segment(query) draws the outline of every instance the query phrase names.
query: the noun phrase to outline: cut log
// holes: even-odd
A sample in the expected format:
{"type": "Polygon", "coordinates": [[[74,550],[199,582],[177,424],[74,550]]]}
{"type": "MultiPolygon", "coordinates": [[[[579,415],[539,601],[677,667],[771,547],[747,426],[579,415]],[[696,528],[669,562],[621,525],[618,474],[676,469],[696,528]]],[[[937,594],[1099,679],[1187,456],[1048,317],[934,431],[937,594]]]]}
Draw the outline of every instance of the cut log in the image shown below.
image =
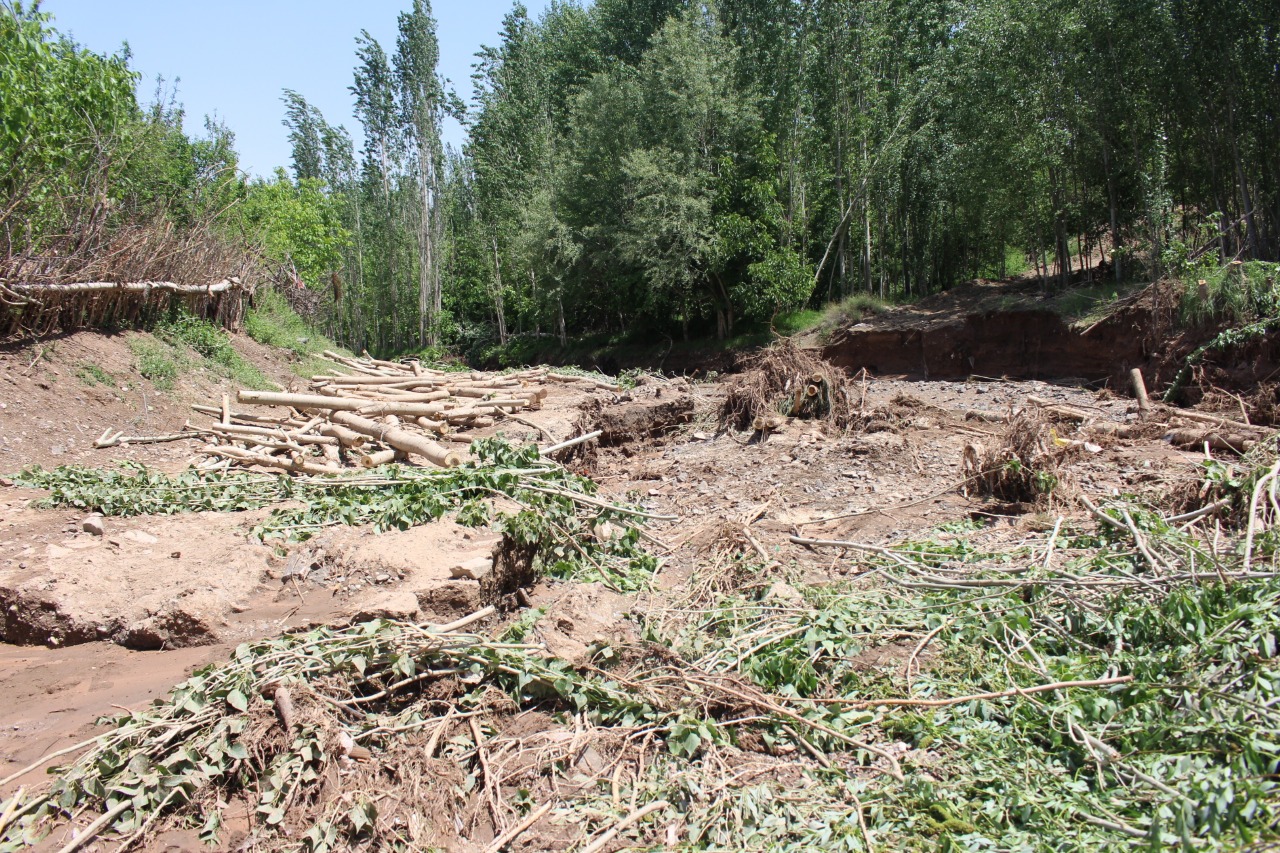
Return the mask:
{"type": "Polygon", "coordinates": [[[359,463],[362,468],[373,468],[396,461],[403,461],[406,455],[401,451],[393,449],[379,451],[359,457],[359,463]]]}
{"type": "Polygon", "coordinates": [[[1270,433],[1270,429],[1256,425],[1242,423],[1218,416],[1187,409],[1166,408],[1165,412],[1168,416],[1182,418],[1203,423],[1210,424],[1234,431],[1252,433],[1270,433]]]}
{"type": "Polygon", "coordinates": [[[1139,409],[1144,414],[1150,411],[1151,406],[1142,372],[1139,368],[1133,368],[1130,372],[1130,377],[1133,390],[1138,403],[1139,409]]]}
{"type": "Polygon", "coordinates": [[[1029,394],[1027,401],[1039,407],[1046,414],[1062,420],[1081,422],[1095,418],[1096,414],[1075,408],[1054,403],[1048,400],[1029,394]]]}
{"type": "Polygon", "coordinates": [[[442,384],[434,377],[375,376],[365,375],[363,376],[318,376],[312,377],[313,381],[322,382],[337,385],[365,385],[370,386],[411,388],[426,385],[433,385],[442,384]]]}
{"type": "Polygon", "coordinates": [[[342,469],[335,466],[299,459],[287,459],[236,448],[221,446],[203,448],[201,452],[235,460],[248,464],[281,469],[299,473],[318,474],[340,473],[342,469]]]}
{"type": "Polygon", "coordinates": [[[445,410],[439,404],[384,402],[371,404],[368,399],[357,398],[241,390],[238,394],[238,402],[261,405],[291,406],[302,409],[319,409],[337,412],[359,411],[363,414],[378,416],[390,414],[413,416],[438,416],[445,410]]]}
{"type": "Polygon", "coordinates": [[[434,441],[424,436],[396,427],[388,427],[347,411],[335,411],[331,417],[334,422],[355,431],[383,442],[396,449],[422,456],[438,466],[449,468],[462,464],[463,458],[457,453],[449,451],[434,441]]]}
{"type": "Polygon", "coordinates": [[[342,446],[350,448],[360,448],[370,439],[364,435],[335,424],[327,424],[320,428],[321,435],[335,438],[342,446]]]}
{"type": "Polygon", "coordinates": [[[763,414],[756,417],[752,423],[752,429],[756,432],[769,433],[781,428],[787,423],[787,418],[780,414],[763,414]]]}
{"type": "Polygon", "coordinates": [[[1256,443],[1254,438],[1240,434],[1223,433],[1190,429],[1172,430],[1165,438],[1176,446],[1188,449],[1199,449],[1207,445],[1214,450],[1227,450],[1242,454],[1253,448],[1256,443]]]}
{"type": "Polygon", "coordinates": [[[289,441],[298,444],[338,444],[338,438],[322,435],[302,435],[290,433],[286,433],[283,429],[219,423],[208,428],[209,432],[221,435],[249,437],[255,438],[264,437],[279,441],[289,441]]]}
{"type": "Polygon", "coordinates": [[[10,290],[23,295],[32,296],[50,294],[77,293],[112,291],[135,293],[148,293],[154,291],[162,291],[183,294],[215,294],[242,287],[241,282],[235,277],[206,285],[179,284],[168,282],[132,282],[128,283],[106,282],[93,282],[62,284],[16,283],[6,282],[5,286],[10,290]]]}

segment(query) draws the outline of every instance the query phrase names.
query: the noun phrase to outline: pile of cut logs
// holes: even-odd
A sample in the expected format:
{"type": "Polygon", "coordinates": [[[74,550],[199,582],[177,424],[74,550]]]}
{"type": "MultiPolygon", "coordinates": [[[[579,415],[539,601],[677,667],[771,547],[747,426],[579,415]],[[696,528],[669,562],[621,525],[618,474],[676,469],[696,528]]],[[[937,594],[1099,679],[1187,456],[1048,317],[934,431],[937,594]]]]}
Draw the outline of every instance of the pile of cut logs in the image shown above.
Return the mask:
{"type": "MultiPolygon", "coordinates": [[[[221,406],[193,406],[194,410],[215,420],[206,426],[188,423],[186,428],[211,440],[201,452],[208,458],[198,466],[205,469],[258,466],[310,474],[336,473],[350,466],[369,468],[417,456],[443,468],[461,464],[464,456],[446,444],[470,444],[472,432],[508,419],[540,431],[537,425],[518,416],[521,411],[539,409],[551,386],[559,384],[619,391],[619,386],[589,377],[556,373],[540,367],[513,373],[450,372],[427,368],[415,361],[400,363],[367,358],[349,358],[326,350],[323,356],[345,370],[312,377],[310,393],[284,393],[241,390],[238,403],[287,408],[283,414],[260,414],[234,410],[225,394],[221,406]]],[[[120,436],[103,436],[118,443],[131,440],[120,436]]]]}

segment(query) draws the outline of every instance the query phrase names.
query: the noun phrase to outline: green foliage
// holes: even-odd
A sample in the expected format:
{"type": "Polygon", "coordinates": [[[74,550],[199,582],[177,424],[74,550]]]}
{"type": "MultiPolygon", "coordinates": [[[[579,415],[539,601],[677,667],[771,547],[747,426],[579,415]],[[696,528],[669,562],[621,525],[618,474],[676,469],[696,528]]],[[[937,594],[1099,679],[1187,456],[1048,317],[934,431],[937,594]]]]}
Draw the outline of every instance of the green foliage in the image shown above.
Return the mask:
{"type": "MultiPolygon", "coordinates": [[[[211,322],[186,314],[179,314],[172,319],[158,324],[154,330],[155,336],[177,348],[188,347],[219,372],[244,386],[259,388],[271,387],[272,383],[254,366],[242,357],[235,349],[227,333],[211,322]]],[[[179,354],[175,362],[180,366],[186,360],[179,354]]],[[[151,361],[159,366],[152,352],[151,361]]],[[[143,375],[151,378],[144,370],[143,375]]],[[[173,377],[167,377],[170,384],[173,377]]]]}
{"type": "Polygon", "coordinates": [[[188,360],[181,351],[169,344],[145,334],[141,334],[130,338],[128,345],[135,358],[135,367],[143,377],[150,380],[159,390],[171,390],[180,371],[188,366],[188,360]]]}
{"type": "MultiPolygon", "coordinates": [[[[246,333],[252,338],[262,344],[291,351],[300,356],[314,355],[326,349],[339,350],[339,347],[312,327],[290,307],[282,295],[273,289],[261,289],[255,296],[254,304],[246,314],[244,323],[246,333]]],[[[319,368],[301,375],[310,375],[332,369],[332,365],[324,361],[319,368]]]]}
{"type": "Polygon", "coordinates": [[[77,364],[75,371],[76,375],[82,382],[91,387],[101,384],[112,387],[115,383],[115,379],[108,371],[93,363],[83,361],[77,364]]]}
{"type": "Polygon", "coordinates": [[[100,166],[109,146],[135,116],[134,75],[128,69],[125,56],[98,56],[56,33],[48,26],[49,16],[38,11],[38,4],[6,3],[0,6],[0,117],[0,192],[7,199],[5,207],[18,203],[19,211],[5,210],[0,220],[20,212],[29,234],[40,236],[61,224],[63,198],[80,190],[85,179],[100,166]]]}
{"type": "Polygon", "coordinates": [[[1185,325],[1201,326],[1219,322],[1241,325],[1280,315],[1280,290],[1277,286],[1277,280],[1280,276],[1280,265],[1270,263],[1254,262],[1219,265],[1210,258],[1209,264],[1192,265],[1182,271],[1183,290],[1180,301],[1180,318],[1185,325]]]}
{"type": "Polygon", "coordinates": [[[286,268],[292,267],[306,284],[312,287],[329,285],[330,274],[341,268],[343,255],[351,246],[353,237],[342,222],[339,200],[324,192],[324,182],[318,178],[304,178],[295,183],[288,179],[283,169],[277,169],[273,181],[259,180],[250,186],[242,208],[243,219],[255,238],[261,242],[268,259],[286,268]]]}
{"type": "MultiPolygon", "coordinates": [[[[340,768],[334,743],[337,729],[354,742],[384,745],[397,733],[420,731],[437,720],[422,703],[362,705],[358,725],[332,714],[355,695],[399,691],[390,683],[437,669],[461,668],[469,684],[457,702],[479,705],[486,690],[500,689],[522,704],[559,703],[592,725],[650,726],[663,733],[674,715],[645,701],[603,675],[580,673],[563,661],[488,642],[475,635],[438,633],[413,623],[379,620],[337,629],[323,628],[240,645],[226,662],[204,667],[144,710],[121,714],[85,754],[61,769],[52,789],[19,803],[25,790],[18,792],[0,830],[0,850],[18,850],[42,840],[72,811],[130,803],[102,828],[126,837],[164,812],[182,810],[201,818],[200,838],[211,845],[221,840],[223,798],[247,794],[258,803],[253,816],[255,831],[282,844],[301,835],[302,850],[346,850],[377,831],[378,808],[392,808],[384,801],[359,796],[313,810],[293,799],[296,791],[315,791],[322,779],[340,768]],[[296,702],[309,704],[314,691],[330,699],[305,717],[281,742],[260,738],[259,721],[272,713],[268,697],[279,686],[295,690],[296,702]],[[336,683],[346,685],[341,693],[330,695],[336,683]],[[297,821],[305,821],[307,829],[295,830],[297,821]]],[[[384,836],[386,850],[422,849],[395,831],[384,836]]],[[[447,755],[462,752],[446,744],[447,755]]]]}
{"type": "MultiPolygon", "coordinates": [[[[806,603],[730,595],[673,634],[659,623],[649,627],[702,669],[738,675],[777,695],[807,698],[806,716],[836,726],[872,725],[924,755],[925,767],[908,769],[905,783],[832,771],[806,789],[809,815],[773,822],[768,830],[735,824],[738,832],[767,832],[778,849],[804,827],[822,827],[848,803],[851,790],[867,805],[864,816],[878,849],[1128,850],[1136,837],[1153,847],[1234,847],[1278,834],[1280,746],[1276,741],[1280,684],[1274,673],[1280,627],[1280,584],[1269,576],[1223,584],[1214,575],[1139,592],[1089,595],[1087,603],[1047,582],[1052,578],[1130,578],[1149,569],[1126,531],[1103,525],[1095,536],[1064,528],[1065,564],[1052,574],[1039,569],[1043,544],[992,552],[974,546],[972,525],[951,525],[936,539],[897,546],[891,558],[874,557],[865,565],[894,580],[885,587],[800,588],[806,603]],[[927,634],[930,656],[913,679],[915,700],[962,699],[952,704],[900,703],[904,655],[927,634]],[[1010,689],[1130,675],[1128,683],[1015,695],[1010,689]],[[922,590],[897,583],[933,578],[922,590]],[[901,655],[886,654],[906,634],[901,655]],[[835,703],[834,699],[863,701],[863,707],[835,703]],[[965,698],[989,693],[1006,693],[991,699],[965,698]]],[[[1171,553],[1208,548],[1140,507],[1117,505],[1105,510],[1115,518],[1128,511],[1152,548],[1171,553]]],[[[651,796],[668,797],[684,783],[677,767],[671,780],[654,779],[651,796]]],[[[726,817],[690,820],[724,833],[726,817]]]]}
{"type": "Polygon", "coordinates": [[[1259,340],[1280,327],[1280,315],[1239,327],[1229,328],[1221,332],[1212,339],[1194,350],[1188,355],[1179,371],[1175,376],[1164,396],[1164,401],[1170,403],[1177,401],[1183,388],[1190,379],[1194,368],[1209,354],[1248,344],[1259,340]]]}

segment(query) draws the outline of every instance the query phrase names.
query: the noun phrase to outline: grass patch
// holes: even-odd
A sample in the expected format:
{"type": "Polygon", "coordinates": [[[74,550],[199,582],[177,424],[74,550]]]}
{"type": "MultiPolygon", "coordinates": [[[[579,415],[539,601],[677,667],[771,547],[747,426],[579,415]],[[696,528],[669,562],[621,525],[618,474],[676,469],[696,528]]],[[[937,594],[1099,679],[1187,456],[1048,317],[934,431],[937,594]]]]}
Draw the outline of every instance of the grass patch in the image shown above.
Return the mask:
{"type": "Polygon", "coordinates": [[[178,375],[180,368],[185,369],[190,362],[183,353],[175,347],[150,335],[140,335],[129,339],[129,347],[134,357],[136,370],[145,378],[151,381],[156,388],[162,390],[171,390],[178,375]]]}
{"type": "Polygon", "coordinates": [[[314,329],[288,305],[283,296],[270,288],[257,292],[254,307],[248,311],[245,317],[245,331],[254,340],[262,344],[290,351],[300,356],[315,355],[327,349],[349,354],[335,343],[314,329]]]}
{"type": "Polygon", "coordinates": [[[83,361],[78,363],[75,369],[75,375],[85,384],[91,387],[101,384],[102,385],[113,386],[115,383],[114,376],[99,366],[90,362],[83,361]]]}
{"type": "Polygon", "coordinates": [[[183,315],[156,327],[154,335],[175,347],[188,347],[207,362],[216,372],[243,386],[260,388],[275,387],[257,368],[246,360],[235,350],[227,333],[213,323],[188,315],[183,315]]]}
{"type": "Polygon", "coordinates": [[[1242,324],[1280,315],[1280,292],[1277,288],[1277,280],[1280,276],[1280,264],[1260,262],[1235,262],[1222,266],[1204,267],[1188,270],[1183,277],[1183,291],[1180,301],[1180,318],[1185,326],[1205,326],[1217,323],[1242,324]]]}

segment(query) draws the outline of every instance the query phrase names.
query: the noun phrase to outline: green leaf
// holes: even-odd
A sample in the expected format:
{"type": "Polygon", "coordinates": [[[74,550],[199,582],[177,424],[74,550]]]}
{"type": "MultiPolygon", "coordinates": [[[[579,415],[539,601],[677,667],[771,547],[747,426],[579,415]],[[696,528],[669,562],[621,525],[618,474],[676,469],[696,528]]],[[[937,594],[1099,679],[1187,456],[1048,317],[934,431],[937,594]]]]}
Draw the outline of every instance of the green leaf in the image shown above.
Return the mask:
{"type": "Polygon", "coordinates": [[[246,711],[249,702],[243,692],[238,689],[233,689],[227,694],[226,699],[228,705],[240,712],[246,711]]]}

